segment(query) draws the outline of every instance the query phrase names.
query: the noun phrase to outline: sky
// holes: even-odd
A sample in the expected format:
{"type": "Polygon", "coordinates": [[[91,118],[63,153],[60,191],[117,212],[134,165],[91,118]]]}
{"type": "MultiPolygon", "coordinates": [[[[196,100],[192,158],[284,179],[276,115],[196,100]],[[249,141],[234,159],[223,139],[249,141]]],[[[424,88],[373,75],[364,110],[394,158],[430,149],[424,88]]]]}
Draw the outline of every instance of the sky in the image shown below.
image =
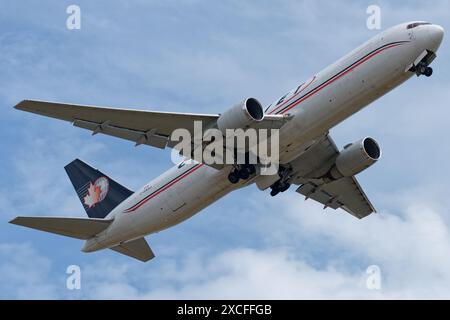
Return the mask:
{"type": "Polygon", "coordinates": [[[322,205],[304,199],[292,190],[273,198],[253,186],[231,193],[177,227],[146,237],[157,257],[146,264],[108,250],[87,254],[81,252],[81,241],[11,225],[7,222],[19,215],[86,216],[62,167],[76,158],[82,159],[131,189],[135,190],[171,167],[170,152],[143,146],[136,148],[129,142],[90,133],[66,123],[14,110],[13,106],[24,98],[124,108],[219,114],[245,97],[254,97],[267,105],[379,32],[366,28],[367,6],[374,4],[381,7],[381,29],[408,21],[424,20],[439,24],[450,31],[450,5],[447,0],[413,1],[199,1],[88,1],[0,0],[0,144],[0,299],[367,299],[450,299],[450,223],[449,170],[450,146],[446,138],[450,115],[448,104],[450,100],[450,50],[446,38],[433,65],[435,73],[431,78],[415,77],[331,130],[339,148],[364,136],[376,137],[383,150],[382,160],[357,177],[379,212],[361,221],[342,211],[322,210],[322,205]],[[81,269],[81,290],[69,290],[66,285],[67,267],[75,264],[81,269]],[[68,30],[66,9],[73,3],[81,8],[81,30],[68,30]],[[377,266],[381,280],[379,289],[371,290],[367,286],[369,266],[377,266]]]}

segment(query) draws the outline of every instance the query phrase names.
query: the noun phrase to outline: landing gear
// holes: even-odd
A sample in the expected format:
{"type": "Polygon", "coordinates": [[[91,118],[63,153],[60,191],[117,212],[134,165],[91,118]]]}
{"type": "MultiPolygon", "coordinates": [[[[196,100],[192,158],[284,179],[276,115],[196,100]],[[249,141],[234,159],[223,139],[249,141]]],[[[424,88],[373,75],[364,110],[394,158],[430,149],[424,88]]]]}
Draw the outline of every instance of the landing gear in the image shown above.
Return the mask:
{"type": "Polygon", "coordinates": [[[288,190],[290,186],[290,184],[286,182],[282,183],[279,181],[277,182],[271,186],[271,190],[270,195],[273,197],[288,190]]]}
{"type": "Polygon", "coordinates": [[[230,173],[228,176],[228,180],[233,184],[234,184],[238,183],[240,179],[245,180],[249,179],[252,174],[256,173],[256,169],[254,165],[250,164],[245,164],[247,165],[239,165],[234,168],[230,173]]]}
{"type": "Polygon", "coordinates": [[[423,75],[427,76],[425,77],[429,77],[433,74],[433,70],[432,68],[427,66],[424,62],[422,62],[413,68],[415,69],[414,71],[418,76],[423,75]]]}
{"type": "Polygon", "coordinates": [[[279,173],[280,179],[271,186],[271,190],[270,195],[273,197],[288,190],[291,184],[289,183],[291,172],[290,168],[286,168],[280,167],[280,169],[279,173]]]}
{"type": "Polygon", "coordinates": [[[231,171],[229,175],[228,174],[228,179],[232,184],[236,184],[238,183],[240,178],[239,177],[236,171],[231,171]]]}
{"type": "Polygon", "coordinates": [[[277,195],[280,191],[280,190],[273,188],[272,189],[270,193],[271,196],[273,197],[277,195]]]}
{"type": "Polygon", "coordinates": [[[280,187],[280,192],[284,192],[288,190],[290,188],[290,184],[289,183],[285,183],[284,185],[280,187]]]}
{"type": "Polygon", "coordinates": [[[249,175],[252,175],[256,173],[256,167],[253,165],[247,165],[247,170],[249,173],[249,175]]]}
{"type": "Polygon", "coordinates": [[[238,170],[238,172],[239,178],[243,180],[247,180],[248,179],[250,175],[249,172],[246,167],[244,167],[238,170]]]}
{"type": "Polygon", "coordinates": [[[430,77],[433,73],[433,69],[430,67],[426,67],[428,68],[425,68],[424,74],[426,77],[430,77]]]}

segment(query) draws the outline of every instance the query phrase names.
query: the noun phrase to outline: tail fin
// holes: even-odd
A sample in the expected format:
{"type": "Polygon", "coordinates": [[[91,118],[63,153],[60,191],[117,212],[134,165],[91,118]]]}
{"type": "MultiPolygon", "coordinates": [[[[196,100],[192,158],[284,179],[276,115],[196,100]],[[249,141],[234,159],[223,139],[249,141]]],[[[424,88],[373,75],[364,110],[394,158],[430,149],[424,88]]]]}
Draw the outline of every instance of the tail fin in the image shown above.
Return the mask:
{"type": "Polygon", "coordinates": [[[87,164],[80,160],[76,159],[65,167],[65,169],[76,191],[78,196],[86,211],[87,215],[91,218],[104,218],[118,205],[131,195],[133,194],[133,192],[119,184],[101,172],[91,167],[87,164]]]}

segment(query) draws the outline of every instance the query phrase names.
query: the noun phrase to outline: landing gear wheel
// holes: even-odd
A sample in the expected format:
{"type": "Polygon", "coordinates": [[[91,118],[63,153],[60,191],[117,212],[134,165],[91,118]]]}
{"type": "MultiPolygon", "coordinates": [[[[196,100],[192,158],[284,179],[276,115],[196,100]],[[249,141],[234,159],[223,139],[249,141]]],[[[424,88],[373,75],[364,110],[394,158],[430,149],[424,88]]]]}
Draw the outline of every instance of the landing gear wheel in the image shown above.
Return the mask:
{"type": "Polygon", "coordinates": [[[248,169],[244,167],[245,168],[241,168],[238,172],[239,178],[244,179],[242,180],[246,180],[248,179],[250,175],[248,169]]]}
{"type": "Polygon", "coordinates": [[[247,170],[249,173],[251,175],[256,173],[256,169],[254,165],[251,164],[247,166],[247,170]]]}
{"type": "Polygon", "coordinates": [[[235,173],[237,172],[233,171],[228,175],[228,180],[233,184],[237,184],[239,181],[239,176],[235,173]]]}
{"type": "Polygon", "coordinates": [[[416,66],[414,71],[418,76],[423,75],[427,76],[425,77],[429,77],[433,74],[433,70],[432,68],[427,66],[423,61],[416,66]]]}
{"type": "Polygon", "coordinates": [[[270,195],[273,197],[277,195],[280,191],[280,190],[275,188],[271,190],[270,195]]]}
{"type": "Polygon", "coordinates": [[[423,73],[426,77],[430,77],[433,73],[433,69],[430,67],[426,67],[423,73]]]}
{"type": "Polygon", "coordinates": [[[290,185],[291,184],[287,183],[281,187],[280,186],[280,190],[279,188],[280,192],[284,192],[288,190],[290,186],[290,185]]]}
{"type": "Polygon", "coordinates": [[[427,67],[424,63],[420,63],[417,67],[416,66],[418,74],[422,75],[424,74],[427,67]]]}

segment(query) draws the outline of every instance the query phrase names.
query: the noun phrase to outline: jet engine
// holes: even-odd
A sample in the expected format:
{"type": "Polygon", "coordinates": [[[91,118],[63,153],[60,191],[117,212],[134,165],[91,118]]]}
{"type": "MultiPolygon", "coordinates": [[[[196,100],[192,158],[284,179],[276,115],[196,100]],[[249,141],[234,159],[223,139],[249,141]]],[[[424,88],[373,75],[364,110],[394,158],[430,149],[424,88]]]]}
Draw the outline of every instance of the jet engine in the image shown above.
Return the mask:
{"type": "Polygon", "coordinates": [[[330,174],[333,179],[339,179],[343,177],[349,177],[358,174],[376,162],[381,157],[381,150],[377,142],[373,138],[367,137],[346,146],[337,157],[334,165],[330,171],[330,174]]]}
{"type": "Polygon", "coordinates": [[[248,98],[224,112],[224,113],[220,115],[217,121],[217,126],[220,131],[225,134],[226,129],[245,129],[249,127],[254,123],[263,120],[264,116],[264,111],[262,106],[259,101],[253,98],[248,98]]]}

